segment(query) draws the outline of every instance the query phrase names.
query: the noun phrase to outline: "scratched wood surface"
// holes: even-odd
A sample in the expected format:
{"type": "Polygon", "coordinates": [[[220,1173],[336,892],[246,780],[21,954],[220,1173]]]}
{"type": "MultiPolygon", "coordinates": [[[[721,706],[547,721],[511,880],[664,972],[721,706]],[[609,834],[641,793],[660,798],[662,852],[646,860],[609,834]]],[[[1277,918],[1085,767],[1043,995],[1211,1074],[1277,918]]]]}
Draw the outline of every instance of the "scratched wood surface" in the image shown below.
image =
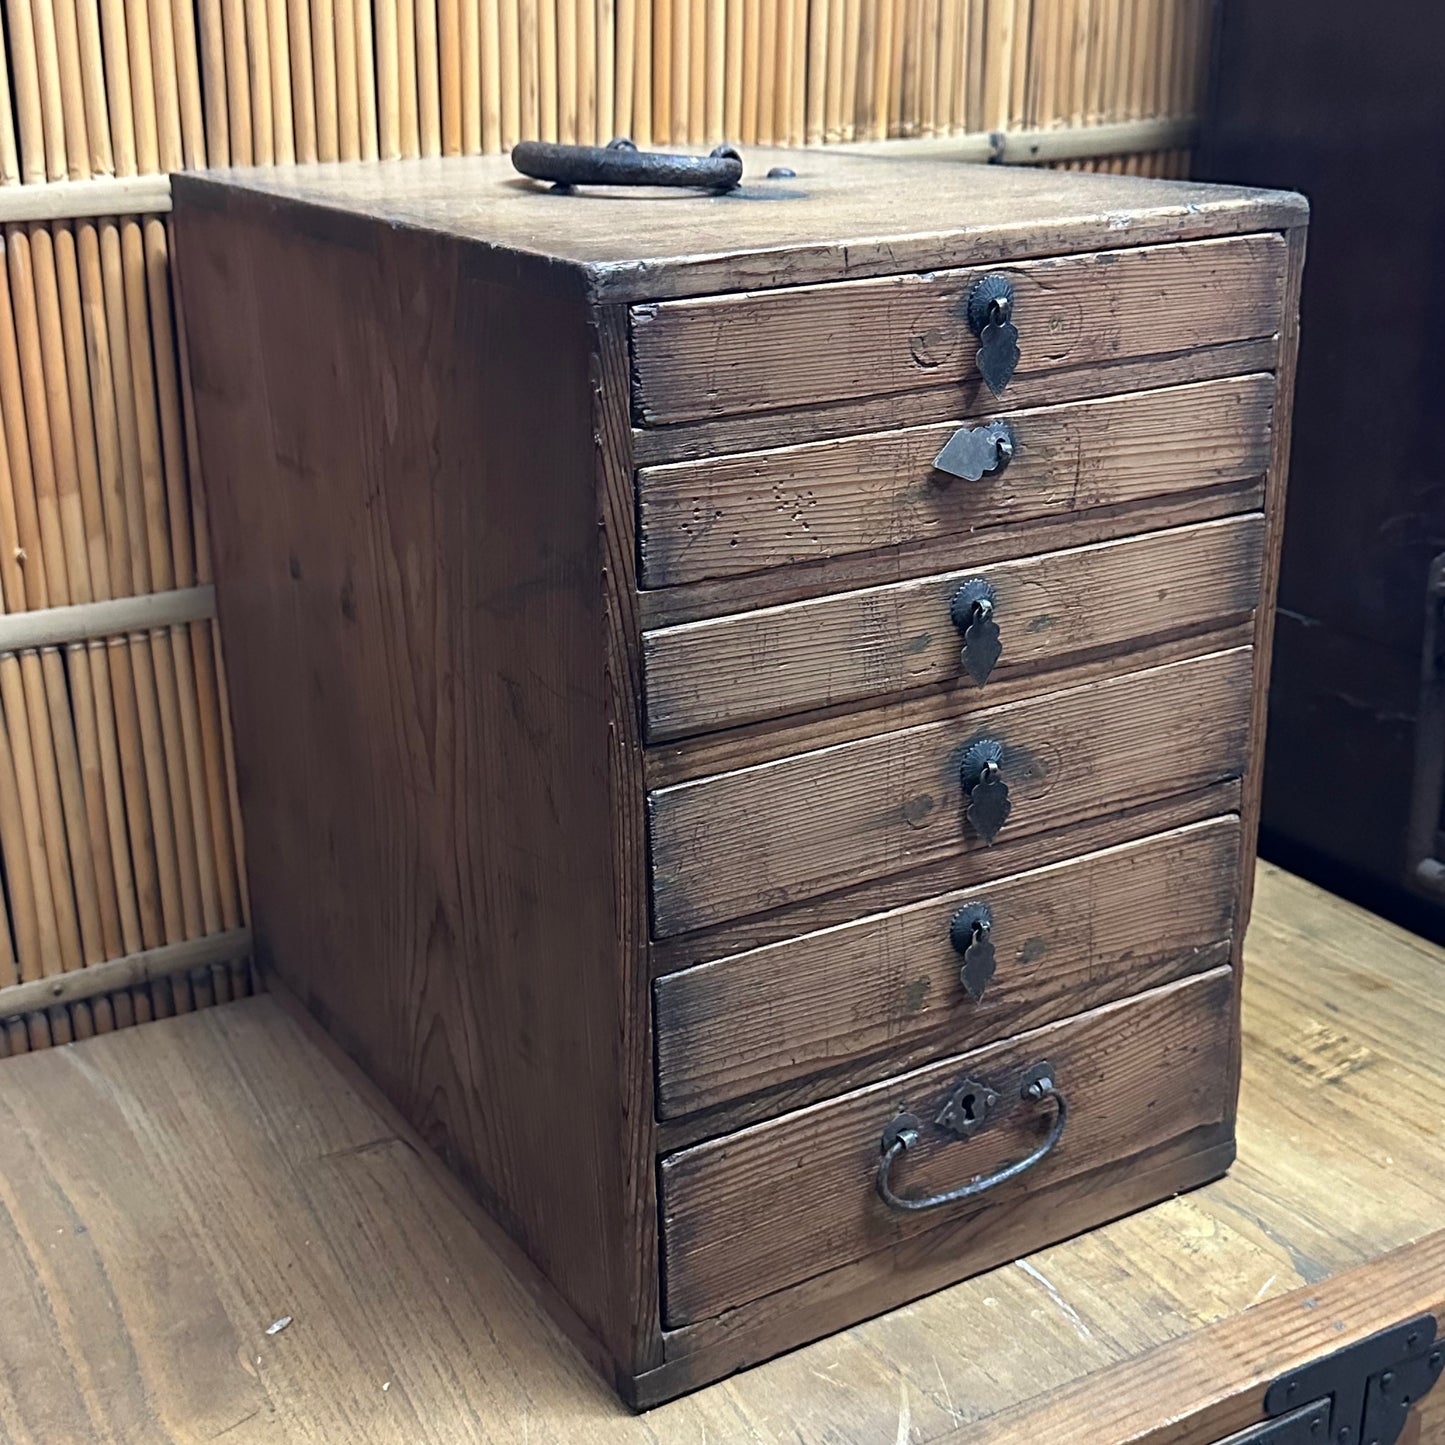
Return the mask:
{"type": "MultiPolygon", "coordinates": [[[[980,1438],[980,1422],[1007,1421],[992,1440],[1030,1443],[1029,1402],[1044,1409],[1053,1394],[1123,1361],[1159,1359],[1142,1402],[1165,1402],[1168,1358],[1147,1354],[1304,1285],[1321,1309],[1295,1311],[1295,1319],[1387,1312],[1392,1295],[1334,1289],[1332,1278],[1436,1230],[1445,1216],[1445,952],[1264,866],[1246,952],[1241,1155],[1227,1179],[934,1295],[657,1409],[631,1417],[532,1304],[429,1160],[425,1150],[269,996],[0,1064],[0,1434],[17,1445],[52,1445],[56,1440],[400,1445],[565,1440],[583,1445],[849,1440],[911,1444],[980,1438]]],[[[1431,1260],[1391,1266],[1395,1279],[1431,1278],[1431,1260]]],[[[1181,1390],[1195,1352],[1176,1346],[1181,1390]]],[[[1088,1418],[1089,1394],[1071,1394],[1077,1418],[1088,1418]]]]}
{"type": "MultiPolygon", "coordinates": [[[[850,282],[825,288],[800,287],[640,305],[633,309],[634,407],[641,422],[654,425],[902,391],[952,381],[977,388],[977,341],[967,319],[968,295],[987,270],[965,268],[850,282]]],[[[1018,332],[1020,377],[1273,336],[1283,319],[1285,242],[1278,233],[1030,260],[1006,269],[1016,291],[1012,317],[1018,332]]]]}
{"type": "Polygon", "coordinates": [[[954,690],[961,708],[988,702],[990,690],[971,681],[961,662],[962,631],[951,618],[950,600],[966,580],[979,579],[991,587],[1003,651],[989,683],[1019,672],[1053,669],[1077,654],[1115,653],[1120,667],[1129,666],[1128,653],[1153,639],[1197,633],[1252,616],[1259,594],[1264,533],[1263,516],[1257,514],[941,574],[644,633],[645,693],[650,736],[662,739],[942,684],[954,690]]]}
{"type": "MultiPolygon", "coordinates": [[[[1281,192],[1167,181],[1142,185],[1137,177],[868,157],[828,150],[749,149],[747,185],[728,195],[588,190],[563,198],[518,176],[506,156],[255,169],[226,173],[226,184],[326,210],[347,209],[391,225],[482,240],[503,270],[555,276],[571,271],[601,301],[623,301],[980,264],[1004,257],[1036,256],[1302,225],[1308,210],[1300,197],[1281,192]],[[775,164],[794,168],[798,177],[786,185],[756,179],[775,164]]],[[[195,173],[175,178],[175,194],[194,193],[211,182],[195,173]]]]}
{"type": "Polygon", "coordinates": [[[1252,650],[1239,647],[1028,699],[654,791],[650,795],[654,937],[665,937],[939,859],[984,850],[976,831],[962,822],[961,756],[970,740],[987,737],[1004,743],[1003,772],[1013,809],[998,838],[1024,836],[1200,788],[1239,774],[1242,767],[1252,668],[1252,650]]]}
{"type": "Polygon", "coordinates": [[[1016,449],[1007,466],[969,484],[935,471],[934,458],[959,425],[959,419],[799,445],[745,449],[700,460],[641,467],[638,476],[638,521],[643,583],[656,588],[936,538],[953,538],[959,546],[978,529],[1111,507],[1263,477],[1268,463],[1274,380],[1264,374],[1040,407],[997,409],[988,415],[1009,423],[1016,449]]]}
{"type": "Polygon", "coordinates": [[[1035,1150],[1052,1111],[1020,1100],[1021,1078],[1043,1062],[1069,1101],[1068,1125],[1057,1147],[1024,1178],[974,1207],[949,1212],[947,1224],[964,1232],[951,1249],[961,1274],[974,1255],[966,1234],[988,1240],[993,1221],[1017,1209],[1021,1194],[1048,1193],[1051,1186],[1222,1123],[1230,1112],[1233,1081],[1228,1068],[1233,980],[1228,966],[1097,1009],[664,1157],[660,1165],[664,1325],[675,1327],[713,1316],[939,1227],[942,1220],[926,1212],[903,1214],[884,1205],[874,1190],[883,1126],[903,1111],[920,1118],[923,1137],[895,1172],[894,1188],[908,1197],[927,1196],[1000,1169],[1035,1150]],[[964,1080],[995,1090],[999,1100],[996,1120],[975,1138],[961,1141],[933,1123],[964,1080]]]}
{"type": "Polygon", "coordinates": [[[759,1118],[962,1048],[972,1048],[1205,970],[1229,959],[1239,850],[1238,819],[1231,817],[1206,822],[941,896],[667,974],[654,983],[659,1113],[663,1119],[756,1093],[751,1112],[759,1118]],[[988,908],[997,967],[981,999],[973,999],[959,983],[960,958],[950,941],[950,919],[965,903],[988,908]]]}

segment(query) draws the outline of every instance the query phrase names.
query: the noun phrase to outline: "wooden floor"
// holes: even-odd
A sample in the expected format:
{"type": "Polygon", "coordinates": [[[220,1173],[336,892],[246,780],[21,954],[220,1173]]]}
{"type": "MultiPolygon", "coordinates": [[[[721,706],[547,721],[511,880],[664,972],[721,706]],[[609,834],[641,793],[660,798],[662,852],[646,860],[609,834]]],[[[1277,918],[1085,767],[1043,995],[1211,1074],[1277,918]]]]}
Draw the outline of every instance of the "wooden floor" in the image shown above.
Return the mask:
{"type": "Polygon", "coordinates": [[[1248,947],[1241,1157],[1228,1179],[784,1357],[642,1417],[630,1417],[532,1305],[435,1172],[276,999],[263,997],[0,1063],[0,1437],[7,1441],[443,1442],[937,1441],[1090,1373],[1302,1285],[1317,1282],[1445,1226],[1445,953],[1265,866],[1248,947]]]}

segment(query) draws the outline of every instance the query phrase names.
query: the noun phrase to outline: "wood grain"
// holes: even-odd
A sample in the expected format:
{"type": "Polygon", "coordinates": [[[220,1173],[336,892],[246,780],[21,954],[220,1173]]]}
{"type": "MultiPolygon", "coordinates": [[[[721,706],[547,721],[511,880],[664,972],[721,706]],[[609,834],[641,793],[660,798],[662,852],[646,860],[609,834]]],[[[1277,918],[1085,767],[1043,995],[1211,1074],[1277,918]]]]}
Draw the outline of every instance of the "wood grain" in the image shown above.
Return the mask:
{"type": "MultiPolygon", "coordinates": [[[[636,306],[633,313],[634,405],[638,419],[648,425],[905,391],[919,385],[958,382],[978,388],[977,342],[966,320],[968,294],[989,269],[977,267],[838,284],[828,290],[810,286],[636,306]]],[[[1019,331],[1020,377],[1275,335],[1281,324],[1286,242],[1276,233],[1053,258],[998,268],[1015,286],[1013,320],[1019,331]]]]}
{"type": "MultiPolygon", "coordinates": [[[[635,1419],[547,1321],[418,1139],[270,996],[0,1063],[0,1192],[3,1196],[0,1423],[15,1445],[98,1438],[198,1442],[227,1428],[234,1445],[431,1442],[450,1445],[521,1439],[650,1445],[749,1445],[778,1434],[896,1445],[901,1419],[913,1441],[1100,1442],[1090,1422],[1133,1419],[1141,1430],[1203,1415],[1221,1429],[1184,1438],[1188,1445],[1214,1445],[1262,1396],[1258,1380],[1401,1318],[1441,1279],[1445,1199],[1429,1102],[1440,1095],[1441,951],[1269,867],[1262,868],[1247,948],[1241,1157],[1227,1178],[857,1325],[635,1419]],[[294,1323],[273,1338],[264,1329],[285,1313],[294,1323]]],[[[693,1383],[729,1368],[723,1351],[692,1363],[693,1383]]],[[[1422,1445],[1441,1422],[1438,1387],[1422,1410],[1422,1445]]]]}
{"type": "Polygon", "coordinates": [[[1153,639],[1202,631],[1252,616],[1259,594],[1264,538],[1263,518],[1256,515],[1038,556],[644,633],[645,691],[649,738],[675,737],[937,685],[953,691],[961,708],[988,702],[994,680],[1053,668],[1082,653],[1110,651],[1125,668],[1131,651],[1153,639]],[[981,578],[992,587],[1003,652],[994,672],[983,687],[973,682],[961,661],[962,631],[951,621],[950,600],[965,581],[981,578]]]}
{"type": "Polygon", "coordinates": [[[624,1056],[618,1021],[631,988],[645,1011],[644,959],[619,947],[626,883],[613,879],[613,766],[606,706],[620,627],[606,617],[593,418],[595,340],[577,296],[531,297],[478,278],[452,239],[409,232],[342,236],[338,246],[273,226],[264,201],[235,191],[224,208],[178,205],[174,224],[189,330],[191,371],[233,705],[240,793],[246,816],[258,948],[504,1223],[627,1372],[647,1362],[647,1340],[636,1330],[639,1244],[634,1236],[636,1059],[624,1056]],[[572,489],[562,505],[552,481],[572,489]]]}
{"type": "Polygon", "coordinates": [[[1006,466],[973,484],[934,470],[934,458],[960,425],[953,422],[640,469],[638,475],[639,544],[643,585],[661,587],[929,539],[968,536],[982,529],[1131,503],[1261,477],[1268,466],[1273,380],[1256,376],[996,414],[1011,426],[1018,450],[1006,466]]]}
{"type": "Polygon", "coordinates": [[[797,169],[799,184],[782,193],[759,180],[724,198],[683,193],[650,196],[581,194],[559,206],[557,195],[519,181],[507,156],[457,158],[426,164],[371,163],[348,167],[288,167],[229,174],[224,181],[189,174],[174,179],[174,188],[235,187],[324,211],[340,205],[383,224],[437,229],[477,242],[499,268],[586,287],[598,302],[646,300],[971,266],[1077,251],[1108,250],[1302,225],[1308,212],[1302,199],[1287,193],[1179,183],[1148,183],[1116,175],[1067,176],[1027,167],[941,166],[937,161],[857,156],[826,148],[749,150],[749,178],[779,164],[797,169]]]}
{"type": "Polygon", "coordinates": [[[1239,842],[1237,819],[1215,820],[931,899],[664,976],[654,984],[659,1113],[665,1118],[766,1091],[850,1059],[865,1059],[874,1078],[943,1051],[978,1046],[1216,966],[1228,958],[1239,842]],[[960,958],[949,942],[950,918],[967,902],[989,907],[998,969],[982,999],[975,1002],[959,985],[960,958]]]}
{"type": "Polygon", "coordinates": [[[969,741],[994,736],[1005,744],[1003,772],[1011,791],[1012,813],[1002,837],[1019,837],[1236,777],[1244,765],[1253,654],[1244,647],[872,738],[654,791],[649,796],[653,874],[653,933],[662,938],[936,860],[976,852],[983,846],[963,817],[958,763],[969,741]]]}
{"type": "MultiPolygon", "coordinates": [[[[660,1189],[665,1324],[674,1327],[714,1315],[962,1217],[985,1215],[1006,1200],[1160,1145],[1221,1120],[1233,1085],[1225,1073],[1233,983],[1227,967],[935,1065],[662,1159],[660,1189]],[[906,1109],[925,1121],[925,1135],[899,1172],[899,1187],[917,1196],[949,1188],[1027,1154],[1037,1144],[1041,1111],[1015,1099],[1023,1072],[1042,1059],[1055,1064],[1055,1078],[1069,1098],[1070,1118],[1061,1142],[1045,1161],[992,1199],[949,1210],[905,1214],[887,1209],[874,1190],[881,1131],[893,1116],[906,1109]],[[971,1139],[962,1142],[929,1122],[966,1077],[993,1087],[1011,1106],[971,1139]]],[[[969,1272],[966,1249],[950,1261],[960,1277],[969,1272]]]]}

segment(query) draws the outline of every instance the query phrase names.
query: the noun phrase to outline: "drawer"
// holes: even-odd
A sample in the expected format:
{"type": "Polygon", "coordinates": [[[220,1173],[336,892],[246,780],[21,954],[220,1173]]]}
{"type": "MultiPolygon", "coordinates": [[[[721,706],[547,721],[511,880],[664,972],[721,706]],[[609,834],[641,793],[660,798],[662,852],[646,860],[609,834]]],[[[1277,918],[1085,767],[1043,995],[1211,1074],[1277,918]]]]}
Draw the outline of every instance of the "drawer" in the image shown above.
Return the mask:
{"type": "Polygon", "coordinates": [[[972,484],[933,469],[934,458],[961,423],[951,422],[643,468],[637,473],[640,582],[644,587],[664,587],[937,538],[962,537],[979,528],[1058,517],[1261,478],[1268,468],[1274,378],[1256,375],[1088,401],[997,413],[969,424],[1004,419],[1014,435],[1016,451],[1007,465],[972,484]]]}
{"type": "Polygon", "coordinates": [[[674,1328],[706,1318],[886,1248],[935,1226],[1005,1208],[1012,1198],[1139,1154],[1227,1118],[1236,1087],[1231,1045],[1233,971],[1225,968],[969,1053],[667,1156],[659,1167],[665,1324],[674,1328]],[[1067,1102],[1067,1120],[1055,1148],[1017,1179],[966,1204],[909,1212],[888,1207],[876,1191],[884,1131],[901,1112],[919,1122],[918,1138],[891,1170],[890,1187],[908,1198],[946,1191],[1028,1156],[1043,1145],[1054,1120],[1054,1106],[1022,1097],[1023,1082],[1044,1062],[1067,1102]],[[956,1120],[968,1112],[968,1093],[983,1121],[971,1137],[958,1137],[937,1121],[952,1100],[956,1120]],[[987,1112],[977,1107],[986,1090],[998,1099],[987,1112]]]}
{"type": "Polygon", "coordinates": [[[819,749],[656,790],[649,794],[654,937],[664,937],[773,908],[985,846],[966,814],[961,768],[971,745],[985,739],[999,743],[1012,809],[1001,836],[1020,837],[1193,790],[1243,773],[1253,668],[1252,649],[1243,646],[935,722],[819,749]]]}
{"type": "Polygon", "coordinates": [[[1281,328],[1286,243],[1278,233],[1063,256],[998,266],[768,290],[634,306],[631,322],[635,415],[648,426],[887,394],[961,382],[978,383],[977,342],[966,317],[969,292],[984,275],[1005,275],[1014,286],[1013,319],[1018,331],[1019,377],[1097,368],[1100,394],[1110,391],[1108,367],[1119,362],[1274,336],[1281,328]]]}
{"type": "Polygon", "coordinates": [[[660,740],[937,685],[959,689],[961,701],[986,701],[988,689],[973,682],[961,661],[962,634],[951,618],[950,601],[965,581],[984,580],[992,590],[1002,652],[990,678],[1062,664],[1071,658],[1202,630],[1250,615],[1258,598],[1264,542],[1263,516],[1254,514],[1130,538],[649,631],[643,638],[647,735],[660,740]]]}
{"type": "Polygon", "coordinates": [[[850,1061],[877,1060],[865,1077],[895,1072],[914,1053],[981,1045],[1227,963],[1237,888],[1239,820],[1231,815],[682,970],[654,982],[658,1113],[666,1119],[774,1090],[850,1061]],[[959,915],[986,918],[997,967],[977,998],[964,989],[949,925],[959,915]]]}

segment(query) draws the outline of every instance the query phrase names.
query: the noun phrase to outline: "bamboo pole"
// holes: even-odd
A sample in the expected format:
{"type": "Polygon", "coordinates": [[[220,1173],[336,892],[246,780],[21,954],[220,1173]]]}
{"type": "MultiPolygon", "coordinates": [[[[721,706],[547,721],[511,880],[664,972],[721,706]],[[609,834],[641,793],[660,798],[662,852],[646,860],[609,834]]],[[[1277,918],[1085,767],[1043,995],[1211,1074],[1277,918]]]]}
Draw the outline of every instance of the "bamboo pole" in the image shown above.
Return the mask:
{"type": "MultiPolygon", "coordinates": [[[[652,123],[653,139],[667,145],[672,139],[672,63],[676,50],[672,40],[672,0],[653,0],[652,19],[652,123]]],[[[764,3],[776,3],[776,0],[764,0],[764,3]]]]}
{"type": "Polygon", "coordinates": [[[176,52],[171,10],[172,0],[150,0],[149,11],[153,76],[156,100],[156,113],[159,167],[168,172],[179,168],[183,162],[183,147],[181,135],[181,107],[176,52]]]}
{"type": "MultiPolygon", "coordinates": [[[[459,40],[461,72],[460,83],[460,97],[462,124],[462,149],[464,154],[474,155],[482,151],[481,47],[480,0],[460,0],[460,27],[459,40]]],[[[380,43],[378,37],[378,64],[380,64],[380,43]]],[[[555,92],[555,64],[553,83],[555,92]]]]}
{"type": "Polygon", "coordinates": [[[40,6],[50,5],[53,10],[54,37],[62,91],[61,96],[65,125],[65,139],[68,175],[72,180],[87,177],[92,173],[91,146],[80,50],[79,24],[75,0],[40,0],[40,6]]]}
{"type": "MultiPolygon", "coordinates": [[[[188,169],[206,165],[206,147],[196,26],[195,5],[189,0],[171,0],[179,98],[183,163],[188,169]]],[[[90,10],[91,0],[77,0],[83,12],[90,10]]],[[[284,45],[284,7],[281,12],[282,40],[284,45]]],[[[95,163],[94,169],[103,171],[109,168],[95,163]]],[[[92,146],[96,140],[92,122],[92,146]]],[[[274,0],[278,4],[284,6],[284,0],[274,0]]]]}
{"type": "Polygon", "coordinates": [[[691,32],[689,142],[693,144],[716,143],[722,139],[722,101],[725,36],[725,10],[722,4],[711,4],[706,0],[693,0],[689,25],[691,32]],[[723,22],[721,31],[715,34],[715,21],[723,22]]]}
{"type": "Polygon", "coordinates": [[[124,0],[131,78],[131,90],[136,139],[137,166],[143,173],[160,169],[160,142],[155,83],[150,44],[150,0],[124,0]]]}
{"type": "Polygon", "coordinates": [[[654,65],[653,0],[636,0],[636,52],[633,87],[633,121],[631,129],[626,132],[641,146],[652,145],[654,130],[652,77],[654,65]]]}
{"type": "Polygon", "coordinates": [[[669,68],[672,92],[672,113],[670,134],[665,138],[673,144],[687,142],[691,115],[691,0],[670,0],[671,59],[669,68]]]}
{"type": "MultiPolygon", "coordinates": [[[[321,161],[334,161],[340,158],[340,135],[341,121],[339,107],[336,44],[336,17],[332,0],[310,0],[312,70],[317,130],[317,158],[321,161]]],[[[409,0],[398,0],[399,12],[410,13],[409,0]]],[[[414,55],[412,61],[412,81],[415,85],[414,55]]]]}
{"type": "MultiPolygon", "coordinates": [[[[334,37],[333,49],[335,72],[337,122],[337,158],[343,161],[358,160],[361,154],[361,132],[359,78],[356,50],[357,0],[334,0],[333,9],[334,37]]],[[[435,28],[434,23],[431,30],[433,87],[431,94],[435,98],[435,28]]]]}
{"type": "Polygon", "coordinates": [[[378,159],[379,149],[373,20],[371,0],[358,0],[354,7],[355,27],[354,57],[360,138],[359,157],[365,160],[378,159]]]}
{"type": "Polygon", "coordinates": [[[40,84],[40,68],[37,54],[33,20],[28,0],[7,0],[6,10],[9,21],[9,37],[15,102],[19,136],[21,180],[27,183],[44,182],[47,178],[46,134],[40,84]]]}
{"type": "Polygon", "coordinates": [[[399,90],[399,120],[400,156],[414,157],[420,154],[420,137],[418,111],[417,44],[414,7],[410,0],[396,0],[395,9],[397,24],[397,67],[399,90]]]}
{"type": "Polygon", "coordinates": [[[556,0],[532,0],[537,15],[539,80],[538,84],[539,132],[541,140],[558,141],[560,130],[559,103],[558,14],[556,0]]]}
{"type": "Polygon", "coordinates": [[[577,122],[579,143],[590,144],[597,143],[597,79],[595,58],[598,39],[596,0],[577,0],[577,48],[578,66],[577,89],[577,122]]]}
{"type": "Polygon", "coordinates": [[[482,91],[482,147],[485,152],[493,152],[501,149],[501,77],[500,0],[480,0],[480,33],[481,55],[480,67],[482,91]]]}
{"type": "MultiPolygon", "coordinates": [[[[805,139],[808,144],[820,144],[824,139],[828,123],[829,38],[831,27],[831,0],[806,0],[808,17],[807,32],[808,36],[805,95],[805,139]]],[[[841,0],[836,3],[841,8],[841,0]]]]}
{"type": "Polygon", "coordinates": [[[541,114],[541,27],[540,10],[544,0],[518,0],[517,12],[519,101],[518,106],[518,133],[521,138],[537,138],[542,135],[541,114]]]}
{"type": "Polygon", "coordinates": [[[500,56],[501,147],[509,150],[521,137],[520,70],[520,15],[519,0],[499,0],[500,56]]]}
{"type": "MultiPolygon", "coordinates": [[[[230,159],[233,164],[251,165],[254,158],[250,91],[248,79],[247,41],[243,0],[220,0],[227,103],[229,116],[230,159]]],[[[137,158],[142,169],[152,169],[141,156],[139,125],[137,121],[137,158]]],[[[107,4],[120,5],[124,0],[103,0],[107,4]]]]}
{"type": "MultiPolygon", "coordinates": [[[[436,0],[435,29],[439,76],[439,149],[442,154],[457,155],[463,152],[461,32],[461,0],[436,0]]],[[[367,8],[366,0],[362,0],[356,7],[358,11],[367,8]]]]}
{"type": "Polygon", "coordinates": [[[742,91],[739,130],[740,139],[746,144],[756,144],[759,138],[759,92],[761,7],[760,0],[741,0],[742,26],[743,30],[741,56],[742,91]]]}
{"type": "MultiPolygon", "coordinates": [[[[226,102],[227,79],[220,0],[198,0],[198,20],[204,116],[208,164],[215,166],[226,166],[230,159],[229,119],[226,102]]],[[[118,108],[121,101],[117,98],[115,103],[118,108]]]]}
{"type": "Polygon", "coordinates": [[[65,98],[60,80],[53,0],[31,0],[31,18],[44,130],[47,174],[52,181],[64,178],[70,174],[67,152],[66,133],[65,98]]]}
{"type": "MultiPolygon", "coordinates": [[[[616,0],[616,64],[613,114],[610,127],[611,134],[617,136],[632,136],[634,131],[635,90],[638,40],[637,31],[639,2],[645,7],[647,0],[616,0]]],[[[741,14],[738,2],[734,0],[733,8],[741,14]]]]}
{"type": "Polygon", "coordinates": [[[0,106],[0,187],[18,184],[21,178],[15,123],[11,102],[13,94],[4,44],[0,44],[0,96],[5,101],[0,106]]]}
{"type": "MultiPolygon", "coordinates": [[[[616,13],[614,0],[597,0],[594,45],[596,79],[594,99],[593,137],[598,144],[604,144],[611,138],[616,98],[616,13]]],[[[720,8],[724,0],[709,0],[716,8],[720,8]]]]}
{"type": "Polygon", "coordinates": [[[558,139],[565,143],[576,143],[578,136],[578,73],[577,8],[574,0],[543,0],[552,7],[557,38],[558,139]]]}
{"type": "MultiPolygon", "coordinates": [[[[438,37],[438,5],[447,0],[415,0],[415,30],[419,141],[419,154],[432,157],[440,155],[442,139],[438,37]]],[[[347,117],[355,125],[354,83],[349,97],[343,89],[339,99],[343,120],[342,160],[355,157],[348,154],[346,130],[347,117]]],[[[344,6],[348,13],[355,0],[336,0],[339,21],[344,6]]]]}

